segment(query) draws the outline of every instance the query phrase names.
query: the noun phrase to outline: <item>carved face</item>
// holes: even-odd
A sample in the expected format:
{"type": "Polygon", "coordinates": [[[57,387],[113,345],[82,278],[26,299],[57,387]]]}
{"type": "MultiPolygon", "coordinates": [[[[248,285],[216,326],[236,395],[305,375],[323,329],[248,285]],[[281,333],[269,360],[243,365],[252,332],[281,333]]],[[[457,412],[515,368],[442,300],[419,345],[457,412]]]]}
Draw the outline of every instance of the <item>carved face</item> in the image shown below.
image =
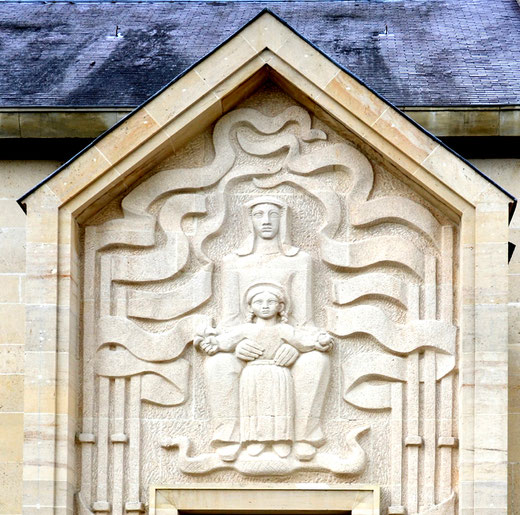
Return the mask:
{"type": "Polygon", "coordinates": [[[274,294],[267,291],[256,294],[251,300],[251,308],[255,316],[266,320],[274,317],[283,309],[283,305],[274,294]]]}
{"type": "Polygon", "coordinates": [[[279,207],[273,204],[263,203],[265,204],[259,204],[253,207],[252,212],[252,217],[255,234],[264,239],[273,239],[279,234],[281,211],[279,207]]]}

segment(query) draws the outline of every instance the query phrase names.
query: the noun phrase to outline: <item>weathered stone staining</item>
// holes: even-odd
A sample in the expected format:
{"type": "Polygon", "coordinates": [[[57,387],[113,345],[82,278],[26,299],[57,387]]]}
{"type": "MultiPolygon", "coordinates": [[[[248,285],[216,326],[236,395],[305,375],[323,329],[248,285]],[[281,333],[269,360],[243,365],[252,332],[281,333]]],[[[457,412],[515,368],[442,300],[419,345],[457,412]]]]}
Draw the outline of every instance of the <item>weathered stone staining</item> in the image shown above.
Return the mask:
{"type": "Polygon", "coordinates": [[[193,477],[212,482],[224,470],[240,483],[247,475],[260,482],[275,476],[287,480],[309,471],[388,487],[389,513],[454,513],[456,498],[450,475],[457,441],[453,386],[456,367],[456,328],[453,321],[454,229],[430,210],[427,204],[385,189],[372,199],[375,175],[371,162],[357,148],[313,126],[308,111],[294,105],[271,117],[251,108],[233,110],[218,121],[213,131],[214,159],[200,168],[166,168],[147,178],[121,200],[123,217],[110,219],[85,231],[85,302],[95,298],[95,308],[84,311],[84,343],[81,507],[85,511],[104,512],[116,506],[137,512],[146,500],[145,490],[150,482],[188,482],[193,477]],[[143,462],[143,457],[161,464],[152,474],[143,462]],[[188,217],[198,220],[187,231],[183,221],[188,217]],[[434,480],[442,469],[444,475],[440,484],[434,480]],[[376,471],[375,460],[386,470],[376,471]]]}
{"type": "MultiPolygon", "coordinates": [[[[23,414],[16,412],[17,428],[23,423],[23,513],[149,512],[159,514],[177,506],[191,510],[193,498],[225,513],[230,498],[248,512],[254,489],[257,510],[273,511],[290,498],[295,511],[317,509],[333,497],[333,488],[350,490],[348,505],[337,497],[334,505],[358,515],[382,513],[507,513],[508,453],[516,452],[508,437],[508,380],[508,267],[508,219],[513,198],[492,183],[268,13],[263,13],[227,42],[21,199],[27,206],[27,230],[20,229],[14,247],[14,272],[23,272],[22,242],[26,244],[26,271],[8,285],[7,318],[6,330],[17,345],[17,374],[24,373],[23,414]],[[336,342],[328,351],[303,352],[287,370],[284,391],[298,395],[296,367],[312,352],[327,361],[330,375],[319,417],[324,442],[307,461],[296,456],[296,433],[285,458],[273,450],[273,441],[239,440],[236,458],[226,461],[218,452],[222,444],[214,445],[210,394],[204,371],[208,360],[233,353],[218,352],[211,356],[191,345],[196,335],[217,337],[250,320],[243,320],[244,306],[223,302],[226,267],[255,259],[254,244],[238,254],[247,235],[256,244],[248,202],[265,195],[285,204],[286,236],[272,261],[291,263],[306,255],[293,274],[312,290],[278,283],[293,301],[283,323],[304,331],[310,326],[324,329],[336,342]],[[183,496],[191,483],[190,503],[171,503],[183,496]],[[310,494],[314,482],[324,487],[318,498],[310,494]]],[[[7,426],[5,446],[19,449],[19,436],[7,426]]],[[[504,168],[488,161],[486,166],[502,182],[504,168]]],[[[19,511],[20,492],[14,487],[12,513],[19,511]]],[[[250,286],[238,283],[236,299],[250,286]]],[[[265,269],[256,279],[265,282],[265,269]]]]}

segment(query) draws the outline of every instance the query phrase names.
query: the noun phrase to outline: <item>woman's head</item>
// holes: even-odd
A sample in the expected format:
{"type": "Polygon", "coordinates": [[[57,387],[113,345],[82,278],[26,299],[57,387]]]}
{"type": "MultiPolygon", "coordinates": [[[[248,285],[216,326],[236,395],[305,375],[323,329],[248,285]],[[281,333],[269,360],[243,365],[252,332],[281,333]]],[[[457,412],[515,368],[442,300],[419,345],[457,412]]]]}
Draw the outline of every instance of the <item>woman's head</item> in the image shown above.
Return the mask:
{"type": "Polygon", "coordinates": [[[294,256],[299,252],[299,247],[293,247],[290,243],[290,231],[289,210],[287,204],[279,198],[270,196],[260,196],[244,204],[246,218],[249,229],[249,234],[241,246],[236,252],[240,256],[246,256],[255,252],[255,243],[258,238],[271,240],[274,239],[278,240],[281,253],[287,256],[294,256]]]}

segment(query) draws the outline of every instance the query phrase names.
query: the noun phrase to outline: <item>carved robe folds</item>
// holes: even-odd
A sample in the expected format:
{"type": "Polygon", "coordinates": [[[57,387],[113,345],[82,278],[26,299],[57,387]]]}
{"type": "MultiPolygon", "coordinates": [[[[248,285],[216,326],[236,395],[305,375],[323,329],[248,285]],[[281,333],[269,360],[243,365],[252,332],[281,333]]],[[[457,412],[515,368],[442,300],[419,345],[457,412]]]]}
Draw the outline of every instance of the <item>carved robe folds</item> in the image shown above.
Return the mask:
{"type": "MultiPolygon", "coordinates": [[[[327,354],[313,350],[300,354],[289,373],[283,370],[272,371],[271,367],[282,368],[273,364],[272,359],[263,359],[246,364],[233,354],[221,353],[206,358],[205,369],[208,387],[208,393],[214,427],[213,442],[238,442],[247,438],[241,437],[240,420],[241,416],[251,416],[252,412],[248,409],[243,413],[248,403],[257,402],[267,406],[272,402],[268,399],[275,395],[286,395],[287,400],[280,403],[287,406],[286,418],[294,419],[294,437],[274,438],[280,440],[293,440],[310,442],[317,446],[323,443],[323,432],[320,425],[321,410],[326,393],[330,374],[330,358],[327,354]],[[266,370],[256,371],[248,367],[261,365],[266,370]],[[257,387],[258,393],[250,395],[246,392],[253,390],[253,382],[257,387]],[[282,383],[279,389],[273,388],[273,382],[268,379],[282,383]],[[240,395],[241,389],[246,393],[245,397],[240,395]],[[292,409],[294,392],[294,412],[292,409]],[[265,391],[261,386],[266,385],[265,391]],[[246,379],[241,376],[245,373],[246,379]],[[260,379],[259,375],[266,376],[260,379]],[[259,401],[254,401],[255,396],[259,401]]],[[[273,402],[273,410],[279,410],[278,415],[283,415],[283,410],[273,402]]],[[[293,426],[291,419],[284,425],[288,428],[293,426]]],[[[286,429],[287,435],[293,431],[286,429]]]]}
{"type": "MultiPolygon", "coordinates": [[[[246,289],[251,285],[260,281],[280,283],[289,293],[291,307],[287,317],[299,325],[309,324],[312,319],[312,259],[307,253],[295,248],[278,250],[268,254],[256,253],[253,245],[249,254],[245,255],[236,254],[228,256],[224,259],[222,274],[223,308],[224,325],[234,325],[241,319],[241,310],[246,289]],[[283,251],[292,254],[287,256],[283,251]]],[[[286,382],[294,382],[295,402],[295,440],[311,442],[317,445],[323,442],[323,433],[320,427],[320,415],[328,384],[330,373],[329,356],[318,351],[300,356],[292,368],[292,380],[286,375],[286,382]]],[[[206,358],[206,372],[213,422],[215,426],[213,441],[230,442],[240,442],[239,419],[239,377],[242,372],[243,364],[232,355],[224,355],[206,358]],[[226,392],[226,396],[219,393],[226,392]]]]}

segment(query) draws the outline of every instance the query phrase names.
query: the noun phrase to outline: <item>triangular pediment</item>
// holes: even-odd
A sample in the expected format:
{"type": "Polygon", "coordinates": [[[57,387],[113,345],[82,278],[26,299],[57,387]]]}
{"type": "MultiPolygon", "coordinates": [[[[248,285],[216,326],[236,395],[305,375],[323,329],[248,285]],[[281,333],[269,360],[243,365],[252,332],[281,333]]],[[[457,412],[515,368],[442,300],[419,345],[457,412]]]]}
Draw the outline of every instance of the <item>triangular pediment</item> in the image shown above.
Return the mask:
{"type": "MultiPolygon", "coordinates": [[[[284,476],[301,489],[299,472],[335,474],[339,485],[355,477],[370,485],[372,503],[341,504],[354,513],[378,510],[379,485],[386,489],[382,508],[390,513],[452,513],[456,510],[506,505],[508,300],[507,253],[508,209],[515,199],[267,10],[257,17],[19,200],[27,208],[25,417],[24,478],[26,493],[39,492],[38,505],[72,509],[74,491],[79,513],[123,512],[144,512],[147,499],[153,514],[155,484],[181,484],[193,473],[199,486],[222,471],[240,474],[273,492],[271,479],[284,476]],[[266,326],[251,327],[254,317],[266,319],[266,326]],[[251,301],[257,297],[267,305],[266,313],[251,301]],[[246,365],[265,352],[260,367],[246,365]],[[248,344],[258,337],[267,348],[248,344]],[[494,481],[480,481],[484,469],[494,481]],[[492,441],[492,452],[481,443],[492,441]]],[[[281,503],[259,505],[258,512],[273,512],[281,503]]],[[[227,512],[230,505],[211,505],[216,511],[227,512]]],[[[209,504],[186,508],[204,511],[209,504]]]]}
{"type": "Polygon", "coordinates": [[[119,123],[98,138],[88,147],[19,199],[20,204],[25,205],[33,194],[45,185],[60,206],[68,205],[68,209],[76,216],[92,213],[100,206],[98,199],[116,196],[168,155],[177,150],[196,134],[225,114],[267,80],[272,80],[300,103],[318,115],[340,124],[380,155],[386,162],[400,171],[405,179],[417,184],[459,215],[485,195],[513,201],[512,196],[389,103],[347,70],[334,62],[270,11],[264,10],[234,35],[200,61],[175,79],[119,123]]]}

